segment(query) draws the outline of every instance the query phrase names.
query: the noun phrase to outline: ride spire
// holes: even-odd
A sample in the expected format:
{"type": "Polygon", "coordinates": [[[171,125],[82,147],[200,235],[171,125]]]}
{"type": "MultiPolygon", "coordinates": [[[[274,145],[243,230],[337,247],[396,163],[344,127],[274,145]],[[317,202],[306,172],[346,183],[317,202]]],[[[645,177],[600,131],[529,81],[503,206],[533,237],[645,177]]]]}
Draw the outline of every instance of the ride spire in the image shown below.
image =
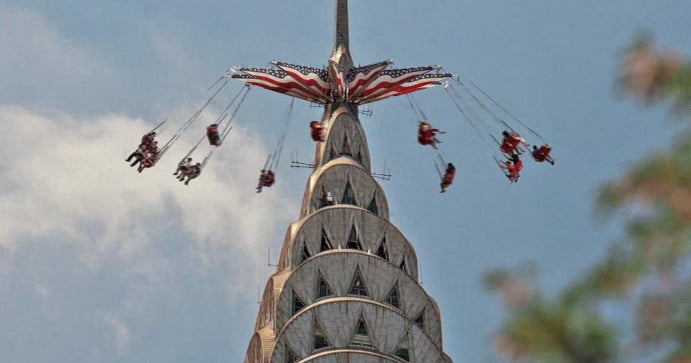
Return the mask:
{"type": "Polygon", "coordinates": [[[353,67],[353,62],[349,47],[349,29],[348,6],[348,0],[337,0],[336,3],[335,26],[335,36],[334,45],[330,59],[332,61],[340,65],[345,73],[353,67]]]}

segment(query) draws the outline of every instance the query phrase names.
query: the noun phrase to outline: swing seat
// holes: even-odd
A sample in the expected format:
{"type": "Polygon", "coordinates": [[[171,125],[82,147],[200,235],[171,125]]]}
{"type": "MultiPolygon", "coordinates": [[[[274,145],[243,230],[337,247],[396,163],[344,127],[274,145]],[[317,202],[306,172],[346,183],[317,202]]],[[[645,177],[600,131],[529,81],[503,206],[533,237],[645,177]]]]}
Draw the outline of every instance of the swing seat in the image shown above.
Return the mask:
{"type": "Polygon", "coordinates": [[[211,145],[216,146],[218,146],[217,147],[221,145],[221,140],[220,136],[218,132],[218,126],[217,124],[213,124],[207,127],[207,137],[211,145]]]}

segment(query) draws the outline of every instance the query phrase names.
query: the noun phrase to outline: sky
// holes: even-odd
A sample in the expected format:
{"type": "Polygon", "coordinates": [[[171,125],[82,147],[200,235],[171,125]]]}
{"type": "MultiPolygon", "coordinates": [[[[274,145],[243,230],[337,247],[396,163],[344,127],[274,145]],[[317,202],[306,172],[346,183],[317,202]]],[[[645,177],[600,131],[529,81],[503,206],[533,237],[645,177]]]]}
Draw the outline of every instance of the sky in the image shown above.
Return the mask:
{"type": "MultiPolygon", "coordinates": [[[[232,81],[208,111],[156,167],[139,174],[123,161],[144,133],[166,117],[171,121],[168,136],[207,99],[206,88],[232,65],[264,66],[273,59],[319,67],[326,64],[333,42],[333,1],[154,1],[0,0],[0,126],[0,281],[0,350],[8,362],[241,362],[253,330],[259,294],[271,273],[288,224],[297,219],[309,170],[289,167],[291,159],[309,162],[315,147],[308,135],[308,121],[320,118],[322,110],[300,100],[288,119],[289,98],[254,88],[241,108],[227,143],[215,154],[201,176],[185,187],[169,174],[240,85],[232,81]],[[258,195],[253,190],[259,170],[289,121],[287,139],[275,186],[258,195]]],[[[531,260],[539,270],[538,287],[553,295],[604,256],[612,242],[623,238],[623,214],[602,221],[593,208],[599,186],[623,173],[637,158],[667,145],[680,124],[665,106],[647,108],[617,91],[615,84],[621,52],[642,28],[654,33],[659,47],[691,55],[690,1],[674,0],[548,1],[350,0],[350,43],[355,64],[367,64],[391,58],[397,67],[437,64],[476,84],[552,144],[557,165],[526,163],[520,182],[511,185],[499,172],[483,139],[467,123],[441,88],[424,91],[415,98],[434,125],[445,130],[441,152],[459,167],[455,185],[440,195],[432,151],[415,143],[416,118],[403,99],[390,99],[372,105],[372,116],[362,116],[375,171],[390,171],[392,179],[383,182],[392,215],[391,219],[416,247],[425,290],[441,305],[445,350],[456,362],[503,362],[493,351],[493,336],[507,315],[498,297],[482,290],[482,273],[497,267],[514,267],[531,260]]]]}

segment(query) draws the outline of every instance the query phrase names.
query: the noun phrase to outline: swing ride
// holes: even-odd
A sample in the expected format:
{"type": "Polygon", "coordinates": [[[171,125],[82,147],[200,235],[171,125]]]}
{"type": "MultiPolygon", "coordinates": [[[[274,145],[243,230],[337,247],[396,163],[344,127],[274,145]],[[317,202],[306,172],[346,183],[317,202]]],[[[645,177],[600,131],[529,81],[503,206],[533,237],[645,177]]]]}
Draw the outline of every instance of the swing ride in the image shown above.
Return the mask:
{"type": "MultiPolygon", "coordinates": [[[[456,173],[455,164],[446,161],[440,149],[442,142],[437,136],[447,132],[434,127],[411,93],[440,84],[459,112],[461,117],[488,147],[488,152],[504,176],[512,183],[517,183],[523,168],[522,155],[528,152],[535,162],[547,162],[554,165],[555,161],[551,155],[552,148],[541,135],[515,116],[474,83],[469,81],[465,84],[457,75],[442,72],[440,66],[429,66],[395,69],[388,68],[393,62],[389,60],[348,69],[331,60],[325,68],[317,68],[276,61],[271,62],[270,68],[234,67],[218,79],[206,92],[213,91],[206,101],[191,117],[186,120],[160,149],[155,138],[161,135],[168,122],[167,118],[144,136],[139,146],[125,161],[135,159],[131,166],[139,165],[137,170],[141,173],[144,169],[153,167],[193,125],[226,85],[232,80],[238,80],[246,84],[235,95],[212,124],[206,126],[206,133],[180,161],[174,175],[185,184],[200,176],[216,149],[221,147],[232,129],[231,126],[252,85],[287,95],[292,98],[283,128],[274,148],[261,169],[256,192],[260,193],[263,189],[274,185],[276,178],[275,172],[280,161],[296,98],[326,107],[333,104],[348,104],[359,106],[392,97],[406,95],[409,106],[417,120],[417,142],[424,146],[430,146],[435,155],[433,159],[435,168],[438,174],[442,194],[453,184],[456,173]],[[193,163],[193,155],[201,145],[206,138],[211,148],[199,162],[193,163]],[[538,141],[535,145],[528,142],[518,131],[538,141]],[[233,112],[227,112],[234,106],[233,112]]],[[[326,122],[310,121],[310,138],[317,143],[325,143],[330,131],[326,122]]],[[[316,164],[292,161],[293,167],[312,167],[316,164]]],[[[382,179],[389,180],[390,174],[375,174],[382,179]]]]}

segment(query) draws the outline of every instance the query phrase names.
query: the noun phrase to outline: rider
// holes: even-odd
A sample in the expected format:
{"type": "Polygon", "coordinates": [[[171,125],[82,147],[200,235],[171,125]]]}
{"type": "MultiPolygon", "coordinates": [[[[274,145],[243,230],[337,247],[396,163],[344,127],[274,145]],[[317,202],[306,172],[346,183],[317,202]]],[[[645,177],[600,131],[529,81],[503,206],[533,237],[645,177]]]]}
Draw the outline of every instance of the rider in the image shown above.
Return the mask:
{"type": "Polygon", "coordinates": [[[311,121],[310,124],[311,133],[311,137],[314,141],[321,142],[325,141],[326,139],[326,135],[325,128],[320,122],[316,121],[311,121]]]}
{"type": "Polygon", "coordinates": [[[535,161],[540,162],[548,161],[550,164],[554,165],[554,161],[551,156],[550,153],[552,149],[548,144],[544,144],[538,148],[536,145],[533,145],[532,155],[535,160],[535,161]]]}
{"type": "Polygon", "coordinates": [[[147,151],[151,149],[152,145],[157,145],[157,142],[154,140],[156,135],[156,131],[152,131],[142,136],[141,142],[137,149],[125,159],[127,163],[133,158],[137,159],[131,164],[131,168],[142,160],[146,155],[147,151]]]}
{"type": "Polygon", "coordinates": [[[131,167],[135,166],[136,164],[140,162],[143,157],[146,150],[144,145],[142,144],[131,154],[130,154],[126,160],[126,162],[130,162],[131,158],[135,158],[135,161],[131,163],[131,167]]]}
{"type": "Polygon", "coordinates": [[[158,154],[158,141],[154,141],[146,146],[146,153],[153,154],[158,154]]]}
{"type": "Polygon", "coordinates": [[[186,158],[185,160],[185,158],[180,161],[176,170],[174,174],[172,175],[178,175],[179,172],[180,176],[177,178],[179,179],[183,178],[185,174],[187,174],[188,171],[191,166],[192,159],[193,158],[190,157],[186,158]]]}
{"type": "Polygon", "coordinates": [[[257,193],[260,193],[262,191],[262,187],[271,187],[275,182],[275,176],[274,172],[270,170],[262,169],[260,174],[259,181],[257,188],[257,193]]]}
{"type": "Polygon", "coordinates": [[[211,145],[216,146],[218,146],[217,147],[221,145],[221,140],[220,136],[218,132],[218,124],[213,124],[207,127],[207,137],[211,145]]]}
{"type": "Polygon", "coordinates": [[[152,131],[142,136],[141,145],[147,145],[147,146],[153,143],[156,135],[157,135],[155,131],[152,131]]]}
{"type": "Polygon", "coordinates": [[[506,130],[502,132],[503,138],[502,142],[500,146],[500,151],[506,154],[510,155],[516,153],[520,155],[523,151],[520,145],[522,144],[527,146],[528,144],[520,135],[515,132],[510,132],[506,130]]]}
{"type": "Polygon", "coordinates": [[[453,183],[455,176],[456,172],[456,168],[455,167],[452,163],[448,163],[444,174],[441,180],[440,186],[441,188],[441,193],[444,193],[449,186],[453,183]]]}
{"type": "Polygon", "coordinates": [[[144,168],[149,168],[155,165],[159,157],[158,142],[154,141],[147,145],[143,144],[139,146],[145,148],[143,151],[142,156],[139,160],[140,164],[138,168],[138,172],[142,172],[144,168]]]}
{"type": "Polygon", "coordinates": [[[518,155],[513,154],[512,159],[505,162],[505,166],[506,172],[505,174],[511,183],[516,183],[520,176],[520,172],[522,169],[523,165],[518,155]]]}
{"type": "Polygon", "coordinates": [[[275,175],[273,171],[269,170],[267,170],[266,173],[266,177],[264,181],[264,185],[263,186],[267,187],[271,187],[275,182],[275,175]]]}
{"type": "Polygon", "coordinates": [[[422,145],[431,145],[434,149],[438,149],[437,148],[436,144],[442,142],[435,137],[439,133],[445,133],[432,127],[430,123],[426,121],[422,121],[419,123],[418,134],[418,142],[422,145]]]}
{"type": "Polygon", "coordinates": [[[185,180],[185,185],[189,185],[188,184],[192,178],[193,179],[197,177],[201,174],[201,163],[196,163],[196,164],[189,167],[187,173],[183,175],[188,177],[186,181],[185,180]]]}

